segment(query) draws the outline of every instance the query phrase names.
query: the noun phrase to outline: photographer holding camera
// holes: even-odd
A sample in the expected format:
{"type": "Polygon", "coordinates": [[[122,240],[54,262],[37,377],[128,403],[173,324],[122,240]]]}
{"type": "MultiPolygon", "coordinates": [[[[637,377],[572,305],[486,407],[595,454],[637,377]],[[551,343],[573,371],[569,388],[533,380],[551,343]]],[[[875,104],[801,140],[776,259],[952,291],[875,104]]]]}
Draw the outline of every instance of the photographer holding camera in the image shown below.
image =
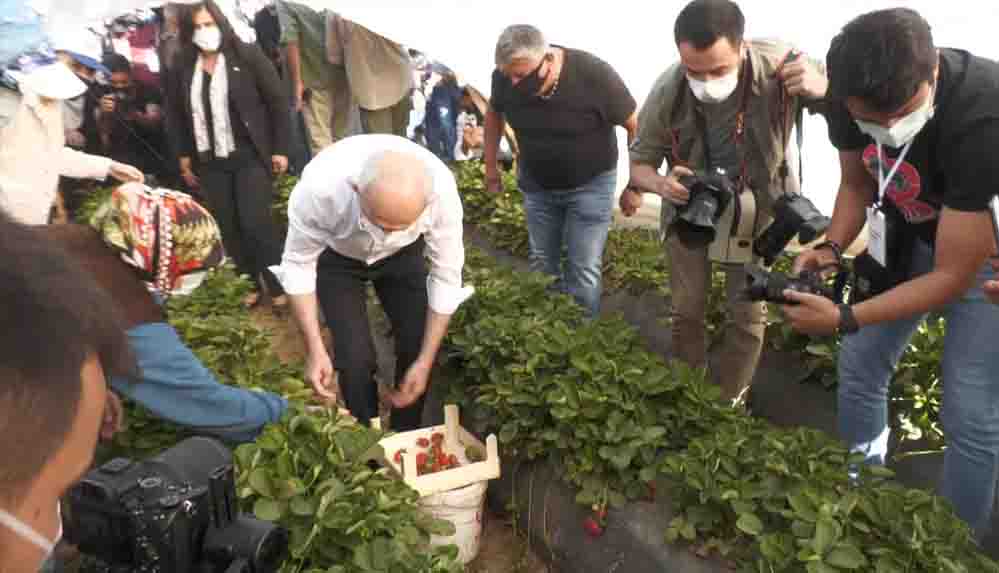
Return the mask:
{"type": "MultiPolygon", "coordinates": [[[[640,112],[637,138],[631,147],[631,187],[622,194],[619,204],[624,215],[632,215],[642,203],[642,193],[654,193],[664,198],[662,227],[666,232],[666,250],[670,261],[673,314],[673,356],[697,368],[707,365],[706,305],[711,283],[711,261],[722,263],[726,271],[728,315],[732,323],[724,334],[717,374],[724,400],[738,401],[752,379],[761,353],[765,328],[763,303],[744,300],[738,293],[747,280],[743,263],[757,262],[752,243],[773,217],[775,204],[801,202],[798,179],[791,174],[787,159],[791,129],[804,106],[815,112],[828,86],[820,64],[805,58],[784,44],[744,39],[744,17],[739,7],[730,0],[693,0],[680,12],[673,29],[681,60],[659,77],[640,112]],[[695,187],[715,190],[713,199],[706,202],[704,193],[691,194],[695,187]],[[671,169],[665,177],[656,171],[665,159],[671,169]],[[686,233],[691,223],[707,232],[686,233]],[[732,183],[722,185],[718,177],[724,174],[732,183]],[[715,213],[703,213],[707,204],[715,213]]],[[[805,217],[816,217],[813,206],[805,217]]]]}
{"type": "Polygon", "coordinates": [[[145,173],[165,177],[168,173],[169,166],[165,158],[165,135],[160,95],[133,80],[131,63],[121,54],[109,54],[104,57],[103,64],[110,72],[110,85],[99,99],[98,114],[98,126],[102,148],[107,155],[116,161],[136,166],[145,173]]]}
{"type": "Polygon", "coordinates": [[[994,274],[988,263],[996,248],[988,210],[999,174],[995,151],[999,146],[999,64],[956,49],[935,48],[928,23],[913,9],[890,9],[863,14],[846,25],[832,43],[827,58],[832,103],[828,117],[830,139],[839,150],[842,176],[826,247],[804,252],[796,262],[797,269],[812,269],[837,260],[840,251],[852,243],[867,222],[870,235],[866,252],[856,257],[850,307],[805,294],[787,293],[798,305],[783,308],[796,330],[815,335],[845,332],[838,359],[838,411],[840,435],[850,447],[865,454],[871,463],[884,463],[888,440],[887,392],[894,369],[911,336],[928,312],[942,313],[946,320],[945,349],[941,366],[944,393],[941,416],[948,441],[940,492],[979,536],[984,534],[992,512],[999,461],[999,355],[994,346],[999,334],[999,307],[989,304],[981,288],[994,274]]]}
{"type": "Polygon", "coordinates": [[[60,497],[89,469],[108,404],[107,376],[133,374],[136,368],[113,301],[63,250],[46,239],[36,230],[17,223],[0,210],[0,259],[6,262],[0,270],[0,448],[5,460],[0,471],[0,571],[17,573],[38,571],[62,536],[60,497]]]}

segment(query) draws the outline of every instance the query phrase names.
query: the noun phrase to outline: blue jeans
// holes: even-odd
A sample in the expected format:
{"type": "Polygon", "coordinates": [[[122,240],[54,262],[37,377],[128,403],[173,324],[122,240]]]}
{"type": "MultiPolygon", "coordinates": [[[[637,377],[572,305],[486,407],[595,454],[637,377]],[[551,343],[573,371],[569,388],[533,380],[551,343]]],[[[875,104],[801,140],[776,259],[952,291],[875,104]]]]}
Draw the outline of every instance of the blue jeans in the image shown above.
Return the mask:
{"type": "MultiPolygon", "coordinates": [[[[989,303],[982,293],[982,283],[993,274],[987,267],[979,273],[975,286],[958,299],[937,311],[946,319],[946,331],[942,361],[943,399],[941,417],[948,445],[945,453],[943,475],[938,492],[952,503],[958,516],[965,520],[979,537],[984,535],[992,512],[999,461],[999,366],[999,354],[994,347],[999,337],[999,307],[989,303]]],[[[910,318],[866,327],[844,338],[838,358],[839,384],[839,429],[842,437],[852,449],[865,453],[870,463],[884,463],[888,440],[887,394],[890,380],[896,364],[924,316],[910,318]]],[[[933,266],[933,253],[927,245],[917,241],[912,267],[917,275],[927,273],[933,266]]]]}
{"type": "Polygon", "coordinates": [[[144,406],[159,417],[232,442],[252,441],[266,424],[279,420],[287,407],[287,401],[282,397],[270,393],[256,392],[222,384],[214,376],[182,342],[174,329],[168,323],[148,323],[129,329],[127,334],[140,370],[140,380],[132,382],[126,379],[113,377],[110,382],[115,391],[144,406]]]}
{"type": "Polygon", "coordinates": [[[612,219],[614,194],[617,177],[616,170],[612,169],[573,189],[561,190],[544,189],[530,178],[522,169],[519,175],[519,184],[524,196],[524,205],[530,245],[530,261],[532,270],[545,273],[556,278],[556,288],[574,297],[584,308],[590,317],[598,316],[602,287],[602,256],[612,219]],[[567,251],[567,263],[563,272],[562,258],[563,244],[567,251]]]}
{"type": "Polygon", "coordinates": [[[455,110],[445,105],[434,105],[432,101],[427,107],[427,113],[425,121],[425,135],[428,147],[441,161],[449,162],[454,160],[454,152],[457,142],[457,131],[455,110]]]}

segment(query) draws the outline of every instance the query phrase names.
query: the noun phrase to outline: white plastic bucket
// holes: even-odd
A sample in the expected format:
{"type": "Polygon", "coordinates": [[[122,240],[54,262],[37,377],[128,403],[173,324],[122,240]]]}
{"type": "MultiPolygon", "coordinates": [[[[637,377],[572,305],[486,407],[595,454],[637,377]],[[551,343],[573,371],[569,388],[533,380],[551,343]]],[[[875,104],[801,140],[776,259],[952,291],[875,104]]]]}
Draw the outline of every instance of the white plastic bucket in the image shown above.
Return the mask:
{"type": "Polygon", "coordinates": [[[459,548],[459,558],[464,565],[471,562],[479,553],[483,520],[484,501],[488,481],[483,481],[453,490],[435,494],[422,498],[420,502],[426,512],[434,517],[452,522],[455,527],[455,534],[451,536],[431,536],[431,544],[435,546],[454,544],[459,548]]]}

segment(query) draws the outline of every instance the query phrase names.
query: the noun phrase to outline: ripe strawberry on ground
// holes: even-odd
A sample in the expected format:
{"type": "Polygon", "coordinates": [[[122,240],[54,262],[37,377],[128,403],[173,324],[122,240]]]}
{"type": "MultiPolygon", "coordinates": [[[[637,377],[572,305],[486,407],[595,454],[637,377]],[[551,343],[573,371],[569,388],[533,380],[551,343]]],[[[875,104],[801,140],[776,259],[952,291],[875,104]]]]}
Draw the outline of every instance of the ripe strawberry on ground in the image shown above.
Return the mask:
{"type": "Polygon", "coordinates": [[[601,526],[593,516],[590,516],[585,519],[583,523],[584,529],[589,536],[594,538],[602,536],[604,531],[601,526]]]}
{"type": "Polygon", "coordinates": [[[426,438],[418,438],[416,442],[418,446],[422,448],[426,448],[430,446],[430,441],[426,438]]]}

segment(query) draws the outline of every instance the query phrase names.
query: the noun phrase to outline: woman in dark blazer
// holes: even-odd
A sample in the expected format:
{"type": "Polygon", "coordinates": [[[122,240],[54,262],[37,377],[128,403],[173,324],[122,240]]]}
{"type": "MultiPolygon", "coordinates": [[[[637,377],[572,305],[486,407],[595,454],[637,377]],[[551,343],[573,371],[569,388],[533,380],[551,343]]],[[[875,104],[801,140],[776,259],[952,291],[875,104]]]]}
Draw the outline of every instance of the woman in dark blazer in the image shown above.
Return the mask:
{"type": "Polygon", "coordinates": [[[279,264],[282,252],[277,229],[271,213],[273,187],[272,176],[284,173],[288,167],[287,152],[289,142],[288,101],[275,69],[257,45],[241,42],[225,17],[214,2],[209,0],[190,7],[180,20],[180,46],[167,80],[168,129],[179,158],[181,176],[189,187],[200,189],[219,225],[227,251],[234,260],[240,272],[251,276],[259,289],[245,300],[248,307],[257,304],[262,278],[276,308],[287,304],[282,286],[267,267],[279,264]]]}

